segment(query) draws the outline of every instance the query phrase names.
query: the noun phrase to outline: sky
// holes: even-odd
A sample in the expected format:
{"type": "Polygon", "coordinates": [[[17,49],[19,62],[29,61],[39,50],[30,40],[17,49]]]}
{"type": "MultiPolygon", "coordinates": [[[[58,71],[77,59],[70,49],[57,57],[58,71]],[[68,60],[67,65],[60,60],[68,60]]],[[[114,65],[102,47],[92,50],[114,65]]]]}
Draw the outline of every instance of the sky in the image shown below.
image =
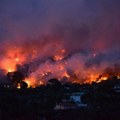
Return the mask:
{"type": "MultiPolygon", "coordinates": [[[[19,46],[27,46],[28,44],[37,43],[41,46],[48,44],[52,44],[55,42],[62,45],[68,52],[76,52],[81,50],[96,51],[101,52],[114,51],[118,51],[120,50],[119,46],[120,42],[120,24],[119,20],[120,16],[120,0],[0,0],[0,41],[2,48],[6,49],[6,43],[12,46],[15,44],[19,46]]],[[[49,48],[49,52],[52,47],[49,48]]]]}
{"type": "Polygon", "coordinates": [[[29,76],[39,78],[40,74],[38,73],[44,73],[45,76],[50,70],[53,75],[52,77],[57,75],[59,76],[63,75],[71,69],[73,71],[79,71],[78,75],[80,80],[82,75],[85,79],[92,73],[102,74],[105,69],[112,66],[114,71],[116,71],[116,66],[120,66],[120,29],[120,0],[0,0],[0,70],[12,71],[16,70],[16,65],[20,65],[22,66],[29,65],[29,76]],[[50,58],[54,59],[54,56],[64,54],[64,61],[56,61],[52,62],[50,58]],[[61,64],[64,64],[64,69],[61,70],[61,64]],[[65,65],[67,61],[69,65],[65,65]],[[49,69],[46,68],[49,67],[49,69]]]}

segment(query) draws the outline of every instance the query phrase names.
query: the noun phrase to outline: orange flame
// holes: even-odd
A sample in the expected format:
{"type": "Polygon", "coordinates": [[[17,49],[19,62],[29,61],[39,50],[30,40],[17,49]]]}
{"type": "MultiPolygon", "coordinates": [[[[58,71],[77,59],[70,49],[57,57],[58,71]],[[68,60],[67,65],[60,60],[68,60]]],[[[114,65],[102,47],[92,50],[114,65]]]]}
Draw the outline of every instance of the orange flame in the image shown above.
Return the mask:
{"type": "Polygon", "coordinates": [[[54,58],[55,61],[58,61],[63,59],[64,57],[60,55],[55,55],[54,58]]]}
{"type": "Polygon", "coordinates": [[[17,88],[18,89],[20,89],[21,88],[20,83],[18,83],[17,88]]]}

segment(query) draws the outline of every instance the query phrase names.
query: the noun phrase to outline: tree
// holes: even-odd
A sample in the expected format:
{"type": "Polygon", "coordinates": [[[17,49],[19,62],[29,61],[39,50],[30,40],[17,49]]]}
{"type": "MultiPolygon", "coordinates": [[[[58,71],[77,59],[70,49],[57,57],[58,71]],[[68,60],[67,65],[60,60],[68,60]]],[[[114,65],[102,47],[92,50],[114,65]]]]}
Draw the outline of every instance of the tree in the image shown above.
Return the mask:
{"type": "Polygon", "coordinates": [[[27,82],[21,81],[20,85],[21,89],[22,87],[23,89],[28,87],[28,84],[26,83],[27,82]]]}
{"type": "Polygon", "coordinates": [[[59,80],[55,78],[51,79],[48,81],[48,83],[54,90],[58,90],[61,86],[61,84],[59,80]]]}
{"type": "Polygon", "coordinates": [[[24,73],[22,73],[19,71],[13,71],[15,72],[10,72],[7,74],[7,78],[10,82],[11,80],[12,86],[13,87],[17,88],[18,84],[20,84],[20,87],[23,88],[27,88],[27,83],[26,83],[23,81],[25,78],[23,74],[24,73]]]}

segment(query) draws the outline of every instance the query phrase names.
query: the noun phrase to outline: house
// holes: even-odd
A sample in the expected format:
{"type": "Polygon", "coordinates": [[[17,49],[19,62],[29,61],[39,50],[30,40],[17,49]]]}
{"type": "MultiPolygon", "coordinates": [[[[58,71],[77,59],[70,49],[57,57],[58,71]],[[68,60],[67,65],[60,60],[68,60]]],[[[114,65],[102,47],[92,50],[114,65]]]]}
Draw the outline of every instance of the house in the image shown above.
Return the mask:
{"type": "Polygon", "coordinates": [[[56,105],[54,109],[55,110],[61,110],[74,109],[77,107],[75,103],[65,102],[67,103],[60,102],[62,103],[56,104],[56,105]]]}
{"type": "Polygon", "coordinates": [[[114,88],[115,92],[120,93],[120,85],[115,85],[114,88]]]}
{"type": "Polygon", "coordinates": [[[87,107],[87,104],[83,103],[82,98],[81,100],[82,95],[86,94],[83,92],[77,92],[73,93],[66,94],[68,97],[67,98],[62,100],[60,103],[56,104],[55,108],[53,109],[58,110],[62,110],[71,109],[75,109],[83,107],[87,107]]]}
{"type": "Polygon", "coordinates": [[[75,102],[77,106],[80,107],[87,107],[87,104],[83,103],[82,99],[81,98],[83,94],[84,96],[85,92],[75,92],[77,93],[72,93],[70,96],[70,101],[74,102],[74,104],[75,102]]]}

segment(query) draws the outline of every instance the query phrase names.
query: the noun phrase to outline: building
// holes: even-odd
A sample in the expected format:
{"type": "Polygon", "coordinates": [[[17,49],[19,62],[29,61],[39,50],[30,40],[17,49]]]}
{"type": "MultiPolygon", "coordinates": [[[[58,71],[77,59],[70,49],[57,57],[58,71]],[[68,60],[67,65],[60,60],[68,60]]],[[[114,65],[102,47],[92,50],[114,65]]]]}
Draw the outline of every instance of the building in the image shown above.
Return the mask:
{"type": "Polygon", "coordinates": [[[55,108],[53,109],[58,110],[74,109],[77,109],[83,107],[87,107],[87,104],[83,103],[82,98],[81,100],[82,95],[86,94],[83,92],[77,92],[73,93],[66,94],[67,96],[67,98],[62,100],[60,103],[56,104],[55,108]]]}

